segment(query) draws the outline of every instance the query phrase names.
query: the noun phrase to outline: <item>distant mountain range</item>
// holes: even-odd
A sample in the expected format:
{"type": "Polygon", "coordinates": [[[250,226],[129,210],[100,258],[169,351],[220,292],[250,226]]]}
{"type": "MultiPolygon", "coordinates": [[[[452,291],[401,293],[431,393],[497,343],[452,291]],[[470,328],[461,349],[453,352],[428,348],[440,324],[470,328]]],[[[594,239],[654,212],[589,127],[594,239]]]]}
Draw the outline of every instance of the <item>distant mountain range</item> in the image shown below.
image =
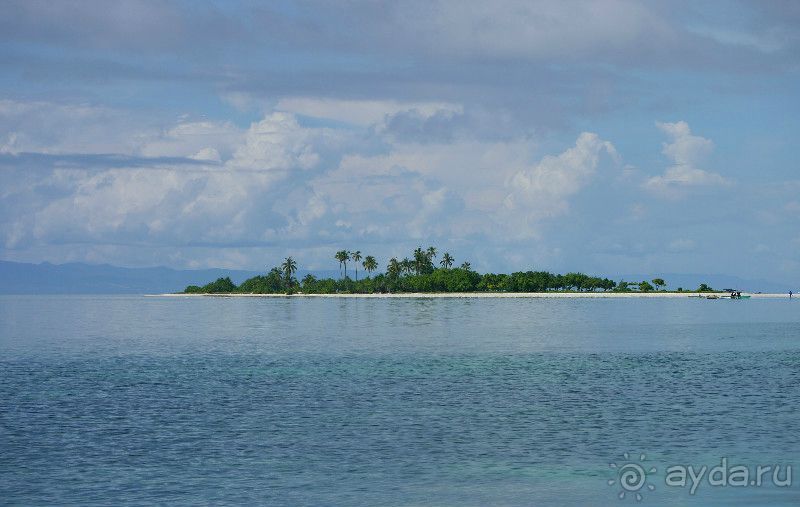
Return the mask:
{"type": "Polygon", "coordinates": [[[105,264],[95,265],[82,263],[54,264],[47,263],[35,264],[0,261],[0,293],[5,294],[137,294],[175,292],[182,291],[187,285],[194,284],[202,285],[219,277],[229,276],[238,283],[258,273],[248,271],[219,269],[189,270],[179,270],[163,267],[141,268],[125,268],[105,264]]]}
{"type": "MultiPolygon", "coordinates": [[[[221,269],[179,270],[165,267],[135,268],[119,267],[105,264],[99,265],[80,263],[54,264],[47,263],[35,264],[0,261],[0,294],[147,294],[179,292],[189,285],[203,285],[218,278],[228,276],[237,284],[248,278],[262,273],[254,271],[221,269]]],[[[800,292],[800,288],[762,280],[751,280],[722,275],[682,274],[659,274],[659,278],[664,278],[671,290],[680,287],[693,290],[702,282],[718,289],[727,288],[753,292],[787,292],[791,289],[800,292]]],[[[632,274],[613,277],[614,280],[639,281],[652,279],[655,275],[632,274]]],[[[338,270],[311,271],[316,277],[339,277],[338,270]]],[[[297,274],[298,278],[305,276],[309,271],[300,270],[297,274]]]]}

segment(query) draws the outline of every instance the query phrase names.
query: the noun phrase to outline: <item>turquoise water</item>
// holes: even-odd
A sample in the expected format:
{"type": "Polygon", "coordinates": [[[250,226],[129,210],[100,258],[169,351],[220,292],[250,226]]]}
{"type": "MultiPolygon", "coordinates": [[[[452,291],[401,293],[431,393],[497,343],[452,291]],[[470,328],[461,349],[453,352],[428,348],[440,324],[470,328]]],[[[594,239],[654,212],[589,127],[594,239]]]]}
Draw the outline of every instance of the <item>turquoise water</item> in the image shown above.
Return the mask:
{"type": "Polygon", "coordinates": [[[787,300],[709,301],[662,299],[254,299],[37,296],[0,298],[0,504],[40,505],[187,504],[340,505],[622,505],[636,503],[635,492],[644,496],[639,505],[798,505],[800,491],[800,303],[787,300]],[[750,467],[779,464],[799,467],[791,486],[712,486],[702,481],[693,496],[687,487],[665,486],[665,468],[674,465],[718,466],[722,459],[750,467]],[[654,489],[641,488],[618,500],[619,478],[609,464],[638,460],[657,469],[646,477],[654,489]]]}

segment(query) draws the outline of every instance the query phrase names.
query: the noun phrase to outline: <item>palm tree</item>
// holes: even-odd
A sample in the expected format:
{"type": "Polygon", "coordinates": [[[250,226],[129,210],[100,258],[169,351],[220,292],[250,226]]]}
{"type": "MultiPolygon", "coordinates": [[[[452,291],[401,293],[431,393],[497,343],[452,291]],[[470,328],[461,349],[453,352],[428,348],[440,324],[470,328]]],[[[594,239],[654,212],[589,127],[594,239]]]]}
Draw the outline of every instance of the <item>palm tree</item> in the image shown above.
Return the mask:
{"type": "Polygon", "coordinates": [[[340,275],[340,279],[342,275],[342,266],[343,260],[342,251],[337,251],[334,257],[339,263],[340,275]]]}
{"type": "Polygon", "coordinates": [[[357,270],[358,263],[362,258],[361,252],[359,251],[355,251],[350,253],[350,257],[351,257],[355,264],[355,275],[356,281],[358,281],[357,270]]]}
{"type": "Polygon", "coordinates": [[[408,258],[404,258],[401,262],[401,265],[403,270],[406,274],[410,274],[414,269],[414,263],[410,260],[408,258]]]}
{"type": "Polygon", "coordinates": [[[345,250],[340,250],[335,255],[335,259],[339,261],[340,267],[340,278],[341,274],[342,264],[344,267],[344,275],[346,279],[346,263],[350,258],[348,252],[345,250]]]}
{"type": "Polygon", "coordinates": [[[436,248],[432,246],[429,246],[426,252],[428,258],[431,262],[435,257],[436,259],[437,253],[436,248]]]}
{"type": "Polygon", "coordinates": [[[464,270],[469,271],[471,270],[471,265],[468,261],[464,261],[460,267],[460,268],[464,270]]]}
{"type": "Polygon", "coordinates": [[[292,276],[297,270],[297,264],[295,260],[290,256],[285,259],[285,260],[281,266],[287,285],[291,285],[292,276]]]}
{"type": "Polygon", "coordinates": [[[363,264],[364,269],[368,272],[368,276],[372,274],[370,273],[376,269],[378,265],[376,259],[372,256],[366,256],[364,261],[363,264]]]}
{"type": "Polygon", "coordinates": [[[389,260],[387,267],[387,275],[392,278],[396,277],[400,275],[403,268],[402,267],[401,263],[397,261],[394,257],[389,260]]]}
{"type": "Polygon", "coordinates": [[[417,275],[420,275],[425,264],[428,258],[426,253],[420,247],[416,248],[413,253],[414,259],[414,268],[417,275]]]}
{"type": "Polygon", "coordinates": [[[440,264],[443,268],[448,269],[453,265],[454,259],[448,252],[445,252],[441,261],[440,264]]]}

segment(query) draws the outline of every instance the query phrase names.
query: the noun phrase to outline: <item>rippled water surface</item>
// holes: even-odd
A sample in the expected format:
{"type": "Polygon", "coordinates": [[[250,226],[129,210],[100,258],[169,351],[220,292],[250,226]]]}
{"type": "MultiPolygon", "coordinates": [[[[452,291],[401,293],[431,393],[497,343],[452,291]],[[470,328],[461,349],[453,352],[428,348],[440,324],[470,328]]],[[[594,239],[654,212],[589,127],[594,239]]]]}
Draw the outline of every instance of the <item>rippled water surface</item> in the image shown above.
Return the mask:
{"type": "Polygon", "coordinates": [[[625,505],[641,493],[643,505],[796,505],[800,503],[800,302],[787,300],[709,301],[662,299],[266,299],[4,296],[0,298],[0,504],[40,505],[193,504],[334,505],[625,505]],[[717,466],[722,460],[750,467],[781,464],[797,467],[792,486],[714,486],[702,481],[693,496],[687,488],[665,485],[666,468],[673,465],[717,466]],[[640,489],[623,488],[611,463],[641,463],[650,471],[640,489]]]}

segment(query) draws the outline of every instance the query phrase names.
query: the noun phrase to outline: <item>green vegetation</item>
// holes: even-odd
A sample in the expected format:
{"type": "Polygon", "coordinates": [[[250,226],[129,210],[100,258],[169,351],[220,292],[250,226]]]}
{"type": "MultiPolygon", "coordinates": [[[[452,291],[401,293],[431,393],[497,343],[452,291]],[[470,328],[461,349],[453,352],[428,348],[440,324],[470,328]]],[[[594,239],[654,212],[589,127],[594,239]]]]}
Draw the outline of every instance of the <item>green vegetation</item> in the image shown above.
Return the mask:
{"type": "Polygon", "coordinates": [[[446,252],[440,262],[440,264],[442,268],[449,269],[453,264],[454,260],[452,256],[448,253],[446,252]]]}
{"type": "Polygon", "coordinates": [[[714,292],[714,289],[713,289],[706,284],[702,282],[696,291],[697,292],[714,292]]]}
{"type": "Polygon", "coordinates": [[[639,291],[642,292],[650,292],[654,290],[654,287],[650,283],[646,281],[643,281],[639,283],[639,291]]]}
{"type": "MultiPolygon", "coordinates": [[[[366,293],[451,292],[546,292],[550,291],[585,292],[642,292],[663,291],[667,283],[661,278],[641,282],[615,281],[579,273],[555,274],[545,271],[514,272],[510,274],[478,273],[472,270],[469,262],[465,261],[458,267],[453,268],[456,259],[448,252],[444,253],[436,266],[437,249],[433,247],[425,249],[418,247],[413,252],[411,257],[400,260],[392,257],[387,264],[386,272],[371,276],[378,268],[378,261],[371,255],[362,256],[360,251],[339,250],[333,258],[339,262],[340,276],[339,280],[330,278],[320,279],[308,273],[300,282],[294,277],[298,268],[296,261],[291,257],[287,257],[280,267],[273,267],[267,274],[250,278],[237,287],[229,278],[221,278],[204,286],[188,286],[183,293],[196,294],[225,294],[234,293],[257,294],[291,294],[297,292],[309,294],[366,293]],[[347,276],[347,262],[353,260],[355,267],[355,281],[347,276]],[[358,263],[363,259],[361,266],[367,274],[366,278],[358,279],[358,263]]],[[[702,283],[696,292],[714,292],[712,288],[702,283]]]]}
{"type": "Polygon", "coordinates": [[[350,257],[353,261],[355,266],[355,278],[357,282],[358,280],[358,263],[362,258],[361,252],[359,251],[353,251],[355,252],[350,252],[350,257]]]}
{"type": "Polygon", "coordinates": [[[229,276],[224,278],[220,278],[213,282],[201,287],[193,285],[187,287],[184,292],[187,293],[231,293],[240,289],[230,280],[229,276]]]}
{"type": "Polygon", "coordinates": [[[349,253],[345,250],[341,250],[334,255],[335,259],[339,261],[340,269],[340,274],[343,265],[344,267],[344,276],[347,276],[346,268],[347,270],[347,262],[350,258],[349,253]]]}
{"type": "MultiPolygon", "coordinates": [[[[291,294],[297,292],[309,294],[366,293],[451,292],[545,292],[552,291],[585,292],[609,291],[618,292],[640,292],[663,291],[667,283],[661,278],[639,282],[615,281],[576,272],[563,274],[555,274],[545,271],[514,272],[510,274],[478,273],[472,270],[469,262],[465,261],[458,267],[453,267],[456,259],[448,252],[444,253],[436,266],[437,249],[432,247],[425,249],[418,247],[413,252],[411,257],[400,260],[392,258],[388,261],[385,272],[372,276],[379,266],[377,260],[371,255],[362,256],[360,251],[339,250],[333,257],[339,262],[340,279],[325,278],[319,279],[310,273],[298,281],[295,277],[298,267],[297,262],[291,257],[287,257],[282,264],[269,270],[266,275],[260,275],[249,279],[237,286],[228,278],[221,278],[204,286],[188,286],[183,292],[190,294],[228,294],[232,293],[255,294],[291,294]],[[355,281],[347,276],[347,263],[352,260],[355,266],[355,281]],[[358,263],[363,259],[361,266],[367,274],[366,278],[358,279],[358,263]]],[[[702,283],[697,292],[710,292],[714,290],[702,283]]]]}
{"type": "Polygon", "coordinates": [[[373,271],[377,269],[378,265],[376,259],[372,256],[367,256],[363,262],[363,266],[365,270],[368,274],[369,277],[373,271]]]}

